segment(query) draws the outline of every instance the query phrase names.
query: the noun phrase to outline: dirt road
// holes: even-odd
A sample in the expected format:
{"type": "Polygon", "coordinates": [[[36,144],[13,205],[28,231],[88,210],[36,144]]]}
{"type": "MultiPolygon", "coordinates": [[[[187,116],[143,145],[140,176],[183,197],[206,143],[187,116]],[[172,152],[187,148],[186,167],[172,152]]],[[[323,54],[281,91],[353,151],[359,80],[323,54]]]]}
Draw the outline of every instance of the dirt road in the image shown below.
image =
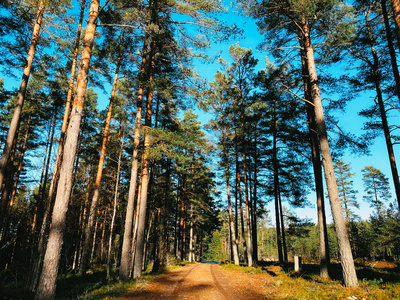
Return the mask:
{"type": "Polygon", "coordinates": [[[266,299],[266,297],[255,292],[251,287],[241,285],[237,278],[227,271],[223,269],[217,264],[205,263],[197,263],[185,267],[170,271],[168,273],[155,277],[151,283],[145,284],[142,288],[134,290],[117,299],[138,299],[142,300],[153,299],[184,300],[188,299],[199,300],[211,299],[216,300],[235,299],[239,300],[266,299]]]}

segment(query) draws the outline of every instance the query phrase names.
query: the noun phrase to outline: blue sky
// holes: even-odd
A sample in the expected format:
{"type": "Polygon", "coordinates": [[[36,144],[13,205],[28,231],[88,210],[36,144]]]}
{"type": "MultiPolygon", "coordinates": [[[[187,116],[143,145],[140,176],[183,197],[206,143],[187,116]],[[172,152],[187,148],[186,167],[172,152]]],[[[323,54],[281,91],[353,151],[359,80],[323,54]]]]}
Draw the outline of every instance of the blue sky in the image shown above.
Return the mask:
{"type": "MultiPolygon", "coordinates": [[[[393,192],[394,190],[391,175],[386,147],[382,131],[382,135],[376,139],[371,147],[371,156],[363,156],[359,157],[351,154],[347,154],[341,159],[347,163],[351,163],[352,171],[354,174],[354,188],[359,191],[358,198],[361,208],[362,209],[354,211],[365,220],[372,213],[372,209],[362,199],[363,189],[361,169],[368,165],[372,165],[381,170],[389,179],[393,192]]],[[[257,45],[262,41],[262,37],[258,32],[257,27],[254,20],[231,12],[223,17],[228,23],[235,23],[244,30],[244,35],[242,39],[238,41],[241,47],[252,48],[255,56],[259,61],[257,71],[265,67],[265,60],[268,53],[256,51],[257,45]]],[[[373,100],[370,95],[365,94],[354,100],[349,105],[345,114],[337,115],[343,127],[356,134],[361,134],[364,119],[356,115],[364,103],[372,103],[373,100]]],[[[213,80],[213,76],[220,66],[216,61],[213,65],[197,63],[195,65],[200,75],[210,80],[213,80]]],[[[228,49],[229,45],[237,43],[235,41],[230,41],[232,42],[214,45],[209,49],[209,54],[214,55],[221,51],[221,55],[225,60],[229,60],[228,49]]],[[[295,209],[301,218],[308,217],[316,221],[316,208],[308,208],[304,209],[295,209]]],[[[12,90],[18,88],[19,84],[19,80],[4,77],[6,90],[12,90]]],[[[104,108],[108,102],[108,95],[99,91],[100,108],[104,108]]],[[[200,113],[200,119],[204,124],[208,118],[206,114],[200,113]]],[[[310,194],[309,199],[311,203],[315,202],[314,194],[310,194]]],[[[400,153],[395,146],[395,153],[400,160],[400,153]]],[[[330,216],[330,206],[326,198],[327,210],[330,216]]],[[[341,68],[329,68],[337,72],[342,72],[341,68]]],[[[322,94],[322,98],[329,96],[322,94]]],[[[394,192],[391,193],[394,201],[394,192]]],[[[274,209],[270,204],[269,209],[274,209]]]]}

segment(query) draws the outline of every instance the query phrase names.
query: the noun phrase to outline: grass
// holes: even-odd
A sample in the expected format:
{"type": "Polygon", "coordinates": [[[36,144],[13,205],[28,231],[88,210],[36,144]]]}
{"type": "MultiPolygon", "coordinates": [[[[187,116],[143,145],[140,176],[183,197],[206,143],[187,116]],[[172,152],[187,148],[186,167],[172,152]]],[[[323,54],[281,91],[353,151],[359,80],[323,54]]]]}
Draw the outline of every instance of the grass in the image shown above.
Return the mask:
{"type": "MultiPolygon", "coordinates": [[[[292,263],[281,264],[260,262],[256,268],[243,265],[237,266],[227,263],[222,264],[223,268],[248,274],[253,278],[259,280],[260,286],[269,299],[315,300],[320,299],[364,300],[400,299],[400,266],[392,264],[357,263],[357,273],[360,285],[358,288],[344,288],[340,264],[332,264],[331,280],[324,279],[319,276],[319,266],[312,263],[303,264],[302,272],[294,272],[292,263]]],[[[105,267],[99,266],[94,266],[82,277],[72,274],[60,277],[57,283],[57,294],[56,299],[62,300],[71,299],[111,299],[126,294],[132,289],[143,288],[157,275],[176,268],[189,264],[188,262],[177,262],[174,266],[168,267],[156,273],[151,273],[151,266],[144,272],[144,276],[137,280],[126,283],[122,283],[116,280],[107,280],[105,267]]],[[[16,299],[26,300],[33,299],[33,294],[19,282],[12,278],[12,274],[1,272],[0,277],[0,291],[1,299],[7,300],[16,299]]]]}
{"type": "Polygon", "coordinates": [[[267,274],[271,276],[270,280],[266,280],[262,286],[263,292],[268,295],[268,299],[286,299],[307,300],[328,299],[365,300],[374,299],[378,300],[387,299],[400,299],[400,267],[391,263],[382,268],[372,267],[367,264],[357,264],[357,273],[360,285],[358,288],[348,288],[343,286],[343,280],[340,264],[332,264],[331,273],[331,279],[324,279],[319,276],[319,266],[315,264],[304,264],[301,272],[294,272],[293,267],[293,263],[278,264],[270,263],[261,263],[255,268],[244,266],[237,266],[230,264],[223,264],[223,268],[231,270],[239,270],[240,272],[254,274],[267,274]]]}

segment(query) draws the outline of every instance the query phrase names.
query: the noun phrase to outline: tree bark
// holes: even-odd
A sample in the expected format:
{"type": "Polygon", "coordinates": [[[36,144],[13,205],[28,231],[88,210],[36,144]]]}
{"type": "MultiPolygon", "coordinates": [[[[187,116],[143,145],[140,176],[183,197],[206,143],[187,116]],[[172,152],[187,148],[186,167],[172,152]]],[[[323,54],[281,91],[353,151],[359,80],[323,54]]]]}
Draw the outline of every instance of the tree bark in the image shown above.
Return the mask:
{"type": "MultiPolygon", "coordinates": [[[[29,133],[31,117],[31,115],[29,115],[26,126],[26,132],[24,137],[24,141],[20,151],[19,163],[14,181],[12,192],[9,203],[7,215],[10,215],[12,209],[16,194],[19,181],[20,173],[21,173],[24,159],[24,156],[27,148],[27,144],[29,133]]],[[[54,125],[53,123],[53,127],[54,129],[54,125]]],[[[53,133],[54,135],[54,130],[53,133]]]]}
{"type": "Polygon", "coordinates": [[[257,125],[255,125],[255,129],[254,134],[255,134],[254,141],[254,174],[253,195],[253,211],[252,224],[253,224],[252,228],[253,228],[252,232],[253,236],[252,235],[253,247],[253,259],[256,263],[258,260],[258,236],[257,231],[258,233],[257,224],[257,182],[258,184],[257,178],[258,174],[257,170],[258,166],[257,147],[257,125]]]}
{"type": "MultiPolygon", "coordinates": [[[[309,131],[311,152],[315,183],[317,208],[318,220],[319,242],[320,273],[321,278],[329,278],[329,273],[330,259],[328,237],[326,221],[325,204],[324,200],[323,179],[322,173],[319,147],[318,142],[318,138],[313,105],[309,103],[306,103],[307,119],[309,131]]],[[[305,54],[304,50],[301,50],[302,72],[304,84],[304,94],[306,99],[312,102],[310,91],[310,85],[305,54]]]]}
{"type": "Polygon", "coordinates": [[[283,255],[282,242],[281,229],[280,208],[280,199],[279,192],[280,194],[279,183],[279,171],[278,167],[277,148],[277,144],[276,111],[276,105],[274,101],[273,114],[273,165],[274,187],[275,209],[276,228],[277,242],[278,258],[280,263],[284,261],[283,255]]]}
{"type": "Polygon", "coordinates": [[[16,139],[24,102],[26,92],[34,56],[36,49],[38,43],[40,38],[40,33],[42,22],[43,16],[45,12],[45,1],[40,1],[37,12],[32,34],[31,42],[20,86],[17,96],[17,100],[12,119],[9,128],[6,140],[4,146],[2,155],[0,161],[0,189],[1,189],[6,171],[14,140],[16,139]]]}
{"type": "Polygon", "coordinates": [[[67,211],[72,185],[72,176],[80,126],[85,98],[90,62],[95,35],[97,18],[99,7],[99,0],[92,0],[90,7],[88,23],[86,28],[80,66],[78,73],[76,94],[74,100],[68,128],[68,134],[65,142],[64,153],[61,167],[57,193],[53,211],[48,242],[38,289],[35,296],[35,300],[50,299],[54,299],[55,295],[56,281],[63,239],[67,211]]]}
{"type": "MultiPolygon", "coordinates": [[[[386,37],[388,42],[388,46],[391,60],[392,68],[393,73],[395,81],[397,98],[399,98],[398,99],[400,103],[400,76],[397,63],[396,55],[393,43],[393,39],[390,27],[389,21],[386,4],[386,0],[381,0],[382,14],[383,12],[384,21],[385,25],[386,37]]],[[[398,198],[399,194],[397,194],[398,198]]]]}
{"type": "MultiPolygon", "coordinates": [[[[245,193],[246,213],[246,225],[247,244],[247,248],[248,266],[253,266],[254,262],[253,263],[252,252],[251,229],[250,214],[250,205],[249,198],[248,183],[247,179],[246,160],[246,156],[244,148],[243,150],[242,156],[243,158],[243,169],[244,179],[245,193]]],[[[244,142],[242,146],[244,147],[244,142]]]]}
{"type": "Polygon", "coordinates": [[[82,26],[86,4],[86,0],[81,1],[81,5],[80,18],[77,31],[75,43],[74,53],[72,61],[71,73],[68,88],[66,103],[64,113],[63,120],[57,154],[53,172],[52,180],[50,185],[48,197],[48,201],[52,202],[58,180],[63,147],[64,147],[65,135],[67,128],[70,111],[71,100],[74,88],[74,84],[76,71],[77,60],[79,52],[79,47],[80,43],[82,26]]]}
{"type": "Polygon", "coordinates": [[[314,105],[315,115],[319,138],[322,160],[327,188],[331,206],[333,219],[334,221],[341,259],[341,263],[343,271],[344,282],[346,286],[353,287],[358,286],[358,282],[354,263],[346,228],[339,197],[329,145],[324,116],[315,64],[313,48],[311,44],[311,39],[309,35],[309,30],[308,25],[305,21],[303,24],[303,30],[304,46],[307,60],[307,67],[310,80],[310,90],[314,105]]]}
{"type": "Polygon", "coordinates": [[[140,79],[138,93],[135,125],[134,140],[131,173],[128,200],[125,219],[125,223],[120,267],[119,276],[121,280],[125,281],[129,280],[131,256],[133,255],[131,248],[133,242],[132,239],[132,228],[134,212],[134,207],[138,172],[139,150],[141,127],[142,112],[143,98],[143,94],[145,75],[146,59],[148,50],[147,41],[147,37],[145,37],[143,46],[141,67],[140,74],[140,79]]]}
{"type": "Polygon", "coordinates": [[[370,43],[371,51],[373,58],[373,65],[372,63],[371,68],[373,75],[373,79],[377,95],[377,100],[382,121],[382,125],[384,133],[392,175],[393,180],[395,188],[396,196],[400,208],[400,184],[399,177],[394,154],[392,141],[385,108],[383,98],[380,82],[380,70],[378,54],[376,50],[374,45],[374,41],[371,30],[371,26],[367,12],[365,12],[365,17],[368,33],[370,43]]]}
{"type": "MultiPolygon", "coordinates": [[[[238,241],[236,237],[236,233],[234,224],[232,208],[231,202],[230,185],[230,177],[229,164],[226,150],[227,148],[226,143],[225,130],[223,127],[222,130],[223,154],[223,159],[225,166],[225,176],[227,191],[228,210],[229,218],[229,222],[231,238],[231,245],[234,263],[235,265],[239,265],[238,245],[238,241]]],[[[223,117],[222,113],[221,112],[220,120],[222,121],[223,117]]]]}
{"type": "MultiPolygon", "coordinates": [[[[135,278],[141,277],[144,252],[144,247],[145,227],[147,204],[148,184],[150,161],[149,155],[150,139],[151,138],[149,130],[151,127],[152,112],[153,92],[153,78],[154,74],[156,46],[155,37],[152,37],[150,48],[149,77],[149,90],[147,98],[145,121],[146,129],[144,133],[144,152],[142,156],[141,192],[138,224],[137,239],[135,250],[135,258],[133,276],[135,278]]],[[[157,9],[156,5],[158,1],[154,0],[154,7],[151,9],[153,22],[155,17],[157,9]]]]}
{"type": "Polygon", "coordinates": [[[119,151],[118,158],[117,175],[115,185],[114,195],[113,208],[113,212],[110,226],[109,243],[108,247],[107,264],[107,278],[111,280],[110,268],[111,270],[111,258],[112,244],[114,229],[115,222],[117,210],[117,205],[119,197],[119,186],[121,167],[121,163],[124,144],[125,132],[125,123],[123,126],[123,131],[122,136],[120,139],[120,143],[121,145],[119,151]]]}
{"type": "Polygon", "coordinates": [[[119,51],[117,61],[115,74],[108,108],[103,136],[102,144],[95,182],[94,186],[94,190],[89,213],[88,222],[85,228],[85,239],[79,274],[81,276],[85,273],[88,267],[89,261],[89,255],[92,232],[93,225],[96,215],[96,211],[98,204],[100,188],[101,181],[104,164],[107,145],[110,127],[112,116],[112,112],[118,80],[119,75],[119,71],[121,63],[123,46],[124,40],[125,30],[124,28],[120,40],[119,51]]]}

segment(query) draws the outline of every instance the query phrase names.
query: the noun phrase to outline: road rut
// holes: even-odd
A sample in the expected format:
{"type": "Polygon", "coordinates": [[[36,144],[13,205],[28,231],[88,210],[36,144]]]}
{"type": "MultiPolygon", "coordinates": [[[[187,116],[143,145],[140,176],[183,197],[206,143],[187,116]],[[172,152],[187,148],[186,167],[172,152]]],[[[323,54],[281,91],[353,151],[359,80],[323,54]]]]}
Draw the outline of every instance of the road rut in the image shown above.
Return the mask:
{"type": "Polygon", "coordinates": [[[210,299],[217,300],[251,300],[266,299],[266,297],[255,292],[247,287],[237,285],[234,281],[235,278],[228,278],[224,273],[225,271],[218,264],[204,263],[196,263],[155,277],[153,281],[139,289],[130,292],[119,299],[138,299],[142,300],[146,299],[189,300],[206,300],[210,299]]]}

